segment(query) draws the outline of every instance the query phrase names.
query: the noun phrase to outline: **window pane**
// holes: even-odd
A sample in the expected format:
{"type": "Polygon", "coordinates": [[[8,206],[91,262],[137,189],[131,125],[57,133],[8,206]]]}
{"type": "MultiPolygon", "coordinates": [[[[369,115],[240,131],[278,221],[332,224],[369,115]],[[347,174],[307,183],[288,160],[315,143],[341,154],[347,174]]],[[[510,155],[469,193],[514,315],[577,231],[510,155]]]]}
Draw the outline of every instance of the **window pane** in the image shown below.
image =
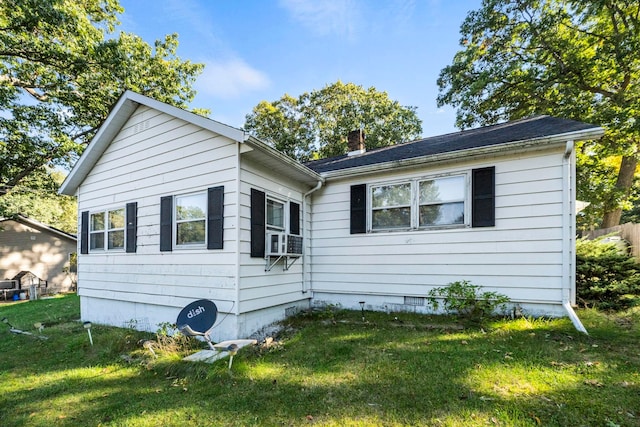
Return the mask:
{"type": "Polygon", "coordinates": [[[90,236],[90,249],[104,249],[104,235],[103,231],[98,233],[91,233],[90,236]]]}
{"type": "Polygon", "coordinates": [[[273,200],[267,199],[267,225],[284,229],[284,204],[273,200]]]}
{"type": "Polygon", "coordinates": [[[204,219],[206,216],[206,194],[194,194],[196,195],[182,196],[176,197],[176,220],[180,221],[181,220],[204,219]]]}
{"type": "Polygon", "coordinates": [[[375,229],[408,228],[411,226],[411,210],[409,206],[405,208],[397,208],[374,210],[372,213],[372,228],[375,229]]]}
{"type": "Polygon", "coordinates": [[[109,219],[109,229],[124,228],[125,224],[125,214],[124,209],[117,209],[119,210],[109,211],[108,215],[109,219]]]}
{"type": "Polygon", "coordinates": [[[90,226],[91,231],[104,230],[105,224],[104,216],[104,212],[99,212],[101,213],[97,213],[91,214],[91,221],[90,219],[91,228],[90,226]]]}
{"type": "Polygon", "coordinates": [[[122,230],[118,231],[112,231],[108,232],[108,249],[123,249],[124,247],[124,232],[125,231],[122,230]]]}
{"type": "Polygon", "coordinates": [[[375,187],[372,190],[372,204],[373,208],[403,206],[408,206],[411,202],[411,183],[404,183],[402,184],[390,185],[375,187]]]}
{"type": "Polygon", "coordinates": [[[452,201],[464,200],[465,181],[463,176],[455,176],[453,177],[441,178],[429,181],[420,182],[420,204],[428,203],[452,201]]]}
{"type": "Polygon", "coordinates": [[[176,245],[197,244],[205,244],[205,220],[202,221],[194,221],[179,223],[177,225],[176,245]]]}
{"type": "Polygon", "coordinates": [[[434,226],[441,225],[464,224],[464,202],[458,202],[456,203],[441,204],[420,206],[420,226],[434,226]]]}

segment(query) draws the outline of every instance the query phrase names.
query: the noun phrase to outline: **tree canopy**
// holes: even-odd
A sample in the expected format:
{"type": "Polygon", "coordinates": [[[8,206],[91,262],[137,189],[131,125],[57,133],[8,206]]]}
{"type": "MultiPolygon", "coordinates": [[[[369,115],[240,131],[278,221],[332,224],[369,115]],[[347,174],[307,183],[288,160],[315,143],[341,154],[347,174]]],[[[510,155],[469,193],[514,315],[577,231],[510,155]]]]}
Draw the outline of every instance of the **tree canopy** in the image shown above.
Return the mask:
{"type": "MultiPolygon", "coordinates": [[[[0,5],[0,157],[0,197],[14,189],[35,174],[47,175],[46,167],[69,165],[79,156],[119,96],[126,88],[185,109],[195,94],[191,86],[202,69],[203,65],[181,60],[176,54],[178,43],[177,34],[169,35],[150,46],[136,35],[115,31],[118,24],[117,15],[123,11],[117,0],[1,0],[0,5]]],[[[31,180],[32,185],[39,180],[31,180]]]]}
{"type": "Polygon", "coordinates": [[[375,148],[418,138],[422,132],[421,123],[415,112],[417,107],[402,106],[396,101],[391,100],[386,92],[380,92],[372,87],[367,89],[355,84],[338,81],[319,90],[304,93],[297,98],[286,94],[275,102],[261,101],[246,117],[245,129],[255,136],[272,144],[275,148],[296,159],[303,161],[340,155],[347,153],[347,135],[351,130],[364,129],[367,148],[375,148]]]}
{"type": "MultiPolygon", "coordinates": [[[[464,128],[476,124],[484,125],[539,114],[548,114],[599,124],[606,128],[605,138],[597,144],[588,144],[582,150],[582,167],[596,166],[582,174],[615,173],[614,180],[605,175],[593,177],[598,191],[605,191],[605,195],[591,200],[603,213],[603,226],[615,225],[620,221],[621,208],[630,198],[638,156],[638,144],[640,140],[640,54],[640,3],[634,0],[483,0],[482,7],[469,13],[461,27],[461,50],[455,54],[452,64],[442,70],[438,80],[440,91],[437,102],[441,106],[449,104],[457,108],[457,125],[464,128]],[[607,164],[593,165],[594,158],[603,161],[607,164]],[[618,162],[611,162],[610,156],[618,156],[618,162]]],[[[581,187],[578,196],[595,196],[594,188],[581,187]]],[[[588,186],[594,183],[581,181],[588,186]]]]}
{"type": "Polygon", "coordinates": [[[61,171],[48,170],[43,174],[32,174],[25,178],[23,185],[16,187],[0,198],[0,216],[9,217],[19,214],[35,219],[45,224],[53,226],[68,233],[77,234],[77,203],[75,197],[57,194],[57,189],[65,177],[61,171]]]}

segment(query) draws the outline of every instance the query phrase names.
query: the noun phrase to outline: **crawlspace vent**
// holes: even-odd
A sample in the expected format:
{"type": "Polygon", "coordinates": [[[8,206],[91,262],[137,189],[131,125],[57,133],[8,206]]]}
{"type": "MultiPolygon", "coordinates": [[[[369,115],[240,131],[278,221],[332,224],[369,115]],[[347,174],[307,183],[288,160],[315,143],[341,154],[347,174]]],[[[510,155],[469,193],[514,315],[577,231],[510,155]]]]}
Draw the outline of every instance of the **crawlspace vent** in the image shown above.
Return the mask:
{"type": "Polygon", "coordinates": [[[425,298],[423,297],[417,297],[405,296],[404,299],[404,303],[405,305],[418,306],[424,306],[425,304],[425,298]]]}
{"type": "Polygon", "coordinates": [[[296,314],[296,308],[297,307],[293,306],[285,309],[285,316],[288,317],[292,316],[296,314]]]}

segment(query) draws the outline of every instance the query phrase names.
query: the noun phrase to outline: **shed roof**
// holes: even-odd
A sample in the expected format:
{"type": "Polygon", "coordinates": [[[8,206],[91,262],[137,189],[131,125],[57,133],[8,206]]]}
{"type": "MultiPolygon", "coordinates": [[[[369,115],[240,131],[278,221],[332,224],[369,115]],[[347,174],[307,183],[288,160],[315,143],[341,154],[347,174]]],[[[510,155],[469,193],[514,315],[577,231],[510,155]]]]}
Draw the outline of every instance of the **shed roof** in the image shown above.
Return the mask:
{"type": "Polygon", "coordinates": [[[489,148],[505,148],[509,146],[521,145],[525,143],[542,145],[546,143],[587,140],[601,137],[604,131],[601,127],[577,121],[547,116],[536,116],[534,117],[427,138],[376,149],[352,156],[345,155],[309,162],[305,165],[324,176],[335,174],[348,174],[352,171],[375,166],[382,166],[387,163],[406,162],[410,160],[427,160],[447,154],[459,156],[469,152],[489,148]]]}
{"type": "Polygon", "coordinates": [[[74,235],[61,230],[33,219],[21,214],[17,214],[10,217],[0,217],[0,223],[7,221],[15,221],[28,226],[56,235],[73,241],[77,241],[77,237],[74,235]]]}

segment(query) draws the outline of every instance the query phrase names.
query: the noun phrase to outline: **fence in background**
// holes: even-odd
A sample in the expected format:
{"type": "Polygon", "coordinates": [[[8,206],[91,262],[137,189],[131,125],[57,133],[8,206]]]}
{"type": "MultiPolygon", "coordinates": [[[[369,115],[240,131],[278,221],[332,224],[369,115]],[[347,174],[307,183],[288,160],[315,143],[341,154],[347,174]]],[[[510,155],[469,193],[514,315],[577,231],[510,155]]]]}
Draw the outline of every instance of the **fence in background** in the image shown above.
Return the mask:
{"type": "Polygon", "coordinates": [[[632,255],[640,262],[640,224],[634,223],[627,223],[621,225],[608,228],[590,231],[584,234],[590,239],[594,239],[598,237],[614,233],[618,235],[623,239],[629,243],[632,255]]]}

